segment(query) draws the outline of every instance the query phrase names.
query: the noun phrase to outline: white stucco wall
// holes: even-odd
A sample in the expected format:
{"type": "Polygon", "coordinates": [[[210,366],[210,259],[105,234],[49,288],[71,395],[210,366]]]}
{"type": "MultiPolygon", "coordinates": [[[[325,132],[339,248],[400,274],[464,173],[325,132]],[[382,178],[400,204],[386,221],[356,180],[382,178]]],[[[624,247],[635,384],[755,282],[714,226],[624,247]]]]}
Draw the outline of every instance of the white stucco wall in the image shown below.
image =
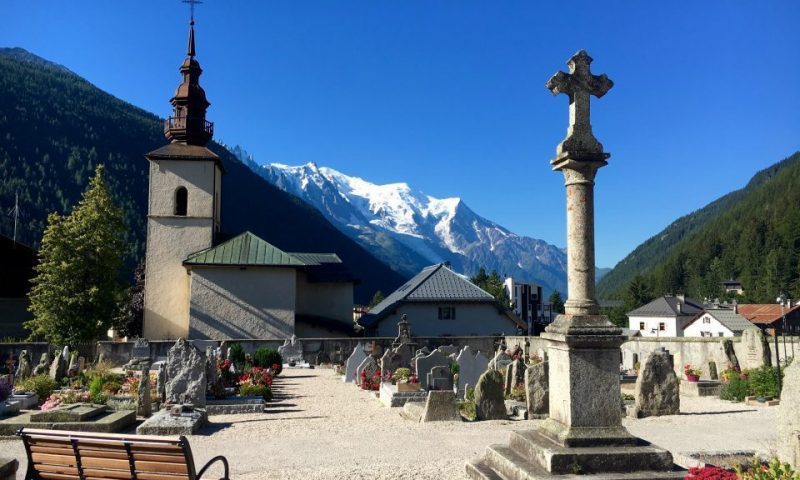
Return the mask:
{"type": "Polygon", "coordinates": [[[702,316],[691,323],[684,329],[683,336],[690,337],[722,337],[733,337],[734,333],[718,321],[718,320],[708,313],[704,313],[702,316]]]}
{"type": "Polygon", "coordinates": [[[337,282],[309,283],[305,272],[297,271],[297,293],[296,308],[297,314],[319,316],[339,321],[348,326],[353,326],[353,283],[347,282],[337,282]]]}
{"type": "Polygon", "coordinates": [[[185,161],[162,160],[150,162],[149,204],[146,256],[144,336],[150,339],[175,338],[188,335],[189,295],[189,278],[182,263],[188,255],[212,246],[215,225],[218,221],[215,212],[214,187],[221,175],[218,167],[211,161],[185,161]],[[187,216],[174,216],[176,189],[182,186],[188,190],[187,216]]]}
{"type": "Polygon", "coordinates": [[[237,267],[200,267],[194,266],[191,276],[191,295],[189,325],[189,339],[285,339],[294,334],[295,318],[295,289],[296,285],[295,270],[291,268],[251,267],[244,269],[237,267]]]}
{"type": "Polygon", "coordinates": [[[445,335],[458,336],[491,335],[503,333],[510,335],[516,333],[516,324],[505,315],[499,312],[494,305],[487,303],[407,303],[399,306],[393,314],[381,320],[378,326],[377,336],[397,336],[397,325],[402,315],[407,314],[413,336],[441,336],[445,335]],[[456,320],[438,320],[438,309],[441,305],[443,307],[454,306],[456,311],[456,320]]]}

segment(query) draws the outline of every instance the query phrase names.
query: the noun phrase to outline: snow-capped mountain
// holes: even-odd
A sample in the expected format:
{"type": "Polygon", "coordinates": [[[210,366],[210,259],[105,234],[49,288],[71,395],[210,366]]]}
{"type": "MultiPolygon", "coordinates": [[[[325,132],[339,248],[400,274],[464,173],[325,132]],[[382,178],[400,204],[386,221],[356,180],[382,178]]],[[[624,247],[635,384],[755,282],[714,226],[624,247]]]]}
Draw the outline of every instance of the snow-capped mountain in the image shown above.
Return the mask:
{"type": "Polygon", "coordinates": [[[314,206],[342,231],[358,241],[376,256],[405,275],[414,275],[425,266],[447,260],[457,272],[472,275],[482,266],[521,281],[531,281],[542,285],[547,294],[553,290],[566,291],[566,256],[563,250],[541,240],[520,236],[475,213],[459,198],[438,199],[415,190],[405,183],[379,185],[312,163],[300,166],[289,166],[280,164],[258,165],[244,154],[239,157],[268,181],[314,206]]]}

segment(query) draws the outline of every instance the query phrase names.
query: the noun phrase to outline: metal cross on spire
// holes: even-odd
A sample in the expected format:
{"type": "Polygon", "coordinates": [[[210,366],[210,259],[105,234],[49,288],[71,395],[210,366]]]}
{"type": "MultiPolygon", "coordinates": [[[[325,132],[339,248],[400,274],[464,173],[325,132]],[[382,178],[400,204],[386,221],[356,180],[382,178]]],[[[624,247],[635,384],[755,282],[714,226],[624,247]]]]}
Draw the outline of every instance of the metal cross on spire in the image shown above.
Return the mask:
{"type": "Polygon", "coordinates": [[[194,8],[196,4],[200,4],[204,3],[200,0],[182,0],[182,3],[185,3],[190,5],[190,19],[193,24],[194,22],[194,8]]]}
{"type": "Polygon", "coordinates": [[[570,152],[580,155],[592,155],[603,154],[603,147],[593,135],[590,122],[590,95],[600,98],[613,87],[613,82],[604,74],[599,76],[591,74],[590,65],[593,59],[584,50],[579,50],[567,63],[570,69],[569,74],[559,70],[547,83],[546,87],[555,95],[562,93],[568,94],[570,101],[570,123],[567,136],[557,149],[560,156],[563,152],[570,152]]]}

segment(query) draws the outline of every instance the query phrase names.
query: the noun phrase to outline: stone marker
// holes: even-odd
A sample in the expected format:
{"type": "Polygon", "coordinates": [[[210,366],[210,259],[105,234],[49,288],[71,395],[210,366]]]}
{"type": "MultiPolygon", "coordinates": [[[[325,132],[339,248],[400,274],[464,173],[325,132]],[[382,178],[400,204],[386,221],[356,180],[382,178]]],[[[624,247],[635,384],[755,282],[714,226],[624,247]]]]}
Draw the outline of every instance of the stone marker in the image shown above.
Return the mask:
{"type": "Polygon", "coordinates": [[[427,390],[429,389],[428,382],[428,375],[434,367],[441,366],[447,366],[449,369],[450,360],[439,351],[435,351],[426,356],[416,358],[414,365],[420,384],[420,389],[427,390]]]}
{"type": "Polygon", "coordinates": [[[413,368],[412,360],[414,357],[414,353],[415,345],[413,344],[403,343],[392,349],[393,352],[400,356],[399,362],[402,368],[403,367],[413,368]]]}
{"type": "Polygon", "coordinates": [[[45,351],[41,356],[39,362],[33,371],[33,375],[40,375],[48,373],[49,358],[49,354],[45,351]]]}
{"type": "Polygon", "coordinates": [[[502,377],[496,370],[486,370],[480,377],[475,387],[476,418],[480,420],[498,420],[507,418],[504,401],[502,377]]]}
{"type": "Polygon", "coordinates": [[[505,378],[506,394],[510,394],[513,389],[518,385],[524,385],[525,379],[525,373],[527,366],[522,360],[516,359],[507,368],[507,375],[505,378]]]}
{"type": "Polygon", "coordinates": [[[300,342],[294,334],[290,339],[286,339],[283,345],[278,348],[278,353],[280,353],[284,364],[295,363],[305,363],[303,352],[302,342],[300,342]]]}
{"type": "Polygon", "coordinates": [[[635,404],[629,415],[635,418],[666,415],[680,415],[680,381],[675,372],[672,358],[664,348],[660,348],[649,354],[641,368],[635,386],[635,404]]]}
{"type": "Polygon", "coordinates": [[[453,376],[449,366],[434,366],[427,375],[426,382],[429,390],[444,390],[453,391],[453,376]]]}
{"type": "MultiPolygon", "coordinates": [[[[58,352],[50,366],[49,373],[50,378],[59,383],[61,382],[61,379],[65,377],[67,372],[67,367],[66,363],[68,360],[63,358],[63,352],[58,352]]],[[[67,348],[65,346],[65,351],[67,348]]]]}
{"type": "Polygon", "coordinates": [[[15,374],[15,380],[21,380],[30,377],[33,371],[32,360],[30,355],[27,350],[22,350],[19,357],[19,364],[15,374]]]}
{"type": "Polygon", "coordinates": [[[138,403],[137,414],[144,417],[149,417],[152,413],[152,404],[150,392],[150,381],[149,368],[146,367],[141,370],[141,378],[138,387],[138,403]]]}
{"type": "Polygon", "coordinates": [[[138,338],[134,341],[134,345],[131,352],[131,359],[139,359],[150,360],[150,345],[148,340],[144,338],[138,338]]]}
{"type": "Polygon", "coordinates": [[[772,366],[771,353],[767,339],[759,329],[755,328],[749,328],[742,331],[741,343],[745,351],[744,357],[738,359],[742,370],[759,368],[763,366],[772,366]]]}
{"type": "Polygon", "coordinates": [[[793,361],[784,371],[780,403],[777,412],[777,456],[781,462],[790,464],[795,470],[800,469],[800,361],[793,361]]]}
{"type": "Polygon", "coordinates": [[[163,404],[166,400],[166,366],[165,362],[160,362],[158,365],[156,387],[159,402],[163,404]]]}
{"type": "Polygon", "coordinates": [[[718,373],[716,362],[710,360],[709,365],[709,375],[711,380],[719,380],[718,373]]]}
{"type": "Polygon", "coordinates": [[[392,374],[396,369],[404,367],[402,356],[393,349],[387,349],[381,359],[380,364],[381,372],[381,376],[384,377],[387,373],[392,374]]]}
{"type": "Polygon", "coordinates": [[[734,349],[732,340],[728,339],[722,341],[722,347],[729,364],[732,369],[736,370],[741,370],[741,367],[734,349]]]}
{"type": "Polygon", "coordinates": [[[398,336],[393,340],[392,347],[395,348],[403,344],[413,344],[410,325],[407,319],[407,314],[402,314],[400,323],[398,321],[398,336]]]}
{"type": "Polygon", "coordinates": [[[363,360],[361,364],[357,367],[356,372],[355,382],[360,385],[362,372],[364,373],[367,379],[373,379],[376,373],[380,374],[380,367],[377,361],[373,356],[369,355],[363,360]]]}
{"type": "Polygon", "coordinates": [[[458,394],[459,398],[464,398],[467,385],[475,385],[480,377],[488,368],[489,361],[481,352],[473,353],[469,346],[465,346],[457,356],[455,361],[459,364],[458,387],[458,394]]]}
{"type": "Polygon", "coordinates": [[[366,359],[367,355],[364,350],[363,346],[360,341],[354,349],[352,353],[347,359],[345,369],[345,374],[343,377],[343,382],[353,382],[357,380],[356,371],[360,364],[366,359]]]}
{"type": "Polygon", "coordinates": [[[79,358],[77,352],[71,354],[67,369],[67,376],[71,378],[77,375],[80,371],[79,364],[79,358]]]}
{"type": "Polygon", "coordinates": [[[532,419],[546,417],[549,411],[549,391],[548,370],[549,366],[548,362],[542,362],[530,366],[525,370],[524,377],[524,381],[526,393],[526,404],[528,412],[528,419],[532,419]]]}
{"type": "Polygon", "coordinates": [[[429,391],[426,401],[424,410],[421,417],[421,422],[448,421],[462,421],[456,401],[455,393],[451,390],[429,391]]]}
{"type": "Polygon", "coordinates": [[[446,346],[441,346],[436,349],[437,350],[444,355],[447,356],[458,353],[458,348],[455,346],[451,344],[446,346]]]}
{"type": "Polygon", "coordinates": [[[506,353],[505,348],[501,348],[489,363],[488,368],[498,371],[504,372],[506,368],[512,361],[511,357],[506,353]]]}
{"type": "Polygon", "coordinates": [[[181,337],[169,351],[166,366],[166,381],[165,390],[166,402],[172,404],[187,404],[196,407],[203,407],[206,403],[206,390],[207,386],[206,369],[207,360],[204,355],[181,337]]]}

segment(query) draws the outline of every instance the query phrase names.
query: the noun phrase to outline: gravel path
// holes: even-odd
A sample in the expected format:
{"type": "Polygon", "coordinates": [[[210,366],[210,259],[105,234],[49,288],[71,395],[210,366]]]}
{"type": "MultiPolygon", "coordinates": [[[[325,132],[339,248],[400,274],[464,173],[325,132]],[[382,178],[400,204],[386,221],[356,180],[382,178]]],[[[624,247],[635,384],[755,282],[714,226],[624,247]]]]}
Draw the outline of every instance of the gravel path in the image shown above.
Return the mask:
{"type": "MultiPolygon", "coordinates": [[[[232,478],[239,479],[463,479],[465,460],[479,455],[490,443],[506,443],[509,431],[535,426],[538,422],[495,421],[467,423],[444,422],[424,424],[413,423],[401,418],[398,409],[387,409],[370,393],[344,383],[328,369],[287,370],[275,383],[276,401],[270,404],[267,414],[213,416],[204,436],[193,436],[189,439],[198,465],[217,455],[225,455],[232,465],[232,478]]],[[[775,408],[757,409],[709,398],[694,399],[682,397],[683,415],[623,421],[631,432],[676,453],[692,451],[755,450],[767,455],[771,452],[775,438],[775,408]]],[[[17,441],[0,440],[0,456],[24,457],[23,445],[17,441]]]]}

